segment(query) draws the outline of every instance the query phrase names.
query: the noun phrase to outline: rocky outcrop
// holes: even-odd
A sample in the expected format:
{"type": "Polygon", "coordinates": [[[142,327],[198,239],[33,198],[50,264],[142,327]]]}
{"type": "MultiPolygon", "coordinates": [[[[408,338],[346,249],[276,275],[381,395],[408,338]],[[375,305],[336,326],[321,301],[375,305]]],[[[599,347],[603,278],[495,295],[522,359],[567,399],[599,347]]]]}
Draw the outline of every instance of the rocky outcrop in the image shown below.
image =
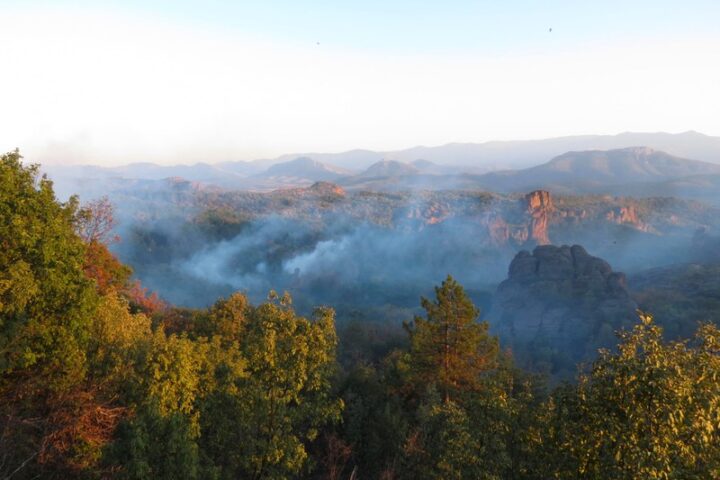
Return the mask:
{"type": "Polygon", "coordinates": [[[537,190],[527,194],[524,198],[526,203],[527,209],[529,213],[542,210],[550,210],[553,208],[553,204],[551,196],[549,192],[541,190],[537,190]]]}
{"type": "Polygon", "coordinates": [[[610,209],[605,216],[606,220],[619,225],[628,225],[640,231],[649,232],[654,230],[651,227],[641,220],[636,208],[631,205],[629,206],[618,206],[610,209]]]}
{"type": "Polygon", "coordinates": [[[613,208],[606,213],[606,219],[612,222],[620,224],[627,223],[636,224],[640,224],[636,209],[632,206],[627,207],[617,207],[613,208]]]}
{"type": "Polygon", "coordinates": [[[431,203],[420,205],[416,205],[411,208],[410,207],[403,217],[416,223],[418,230],[425,226],[438,224],[446,220],[451,216],[452,212],[447,204],[438,202],[431,202],[431,203]]]}
{"type": "MultiPolygon", "coordinates": [[[[501,248],[513,253],[518,249],[531,249],[536,246],[557,243],[582,243],[597,247],[596,239],[632,234],[631,230],[654,235],[663,235],[662,230],[655,227],[659,214],[654,218],[648,217],[648,201],[611,197],[582,197],[554,196],[545,190],[538,190],[519,196],[503,197],[472,192],[427,192],[411,194],[407,205],[392,212],[392,223],[417,230],[450,221],[466,221],[479,227],[475,235],[476,241],[484,246],[501,248]]],[[[363,195],[351,193],[347,194],[365,200],[373,198],[390,201],[390,194],[383,197],[376,193],[374,197],[367,193],[363,195]]],[[[663,222],[667,222],[670,215],[662,215],[663,222]]],[[[393,194],[393,200],[404,194],[393,194]]],[[[678,208],[668,203],[668,209],[678,208]]],[[[672,229],[677,230],[678,226],[674,223],[672,229]]]]}
{"type": "Polygon", "coordinates": [[[530,218],[529,233],[529,239],[538,245],[545,245],[550,243],[548,232],[548,221],[554,208],[550,192],[538,190],[530,193],[524,197],[525,207],[525,211],[530,218]]]}
{"type": "Polygon", "coordinates": [[[548,228],[550,217],[554,210],[552,199],[550,193],[545,191],[534,191],[522,197],[517,204],[507,207],[502,210],[492,210],[482,217],[482,222],[486,225],[489,242],[492,246],[508,246],[524,248],[550,243],[548,228]]]}
{"type": "Polygon", "coordinates": [[[344,189],[336,184],[329,182],[323,181],[319,181],[308,187],[307,191],[313,194],[317,195],[330,196],[345,197],[346,193],[344,189]]]}
{"type": "MultiPolygon", "coordinates": [[[[589,255],[582,246],[561,246],[543,245],[535,248],[532,253],[525,251],[519,252],[510,264],[508,278],[498,286],[489,320],[505,342],[524,351],[544,350],[553,360],[542,360],[551,363],[551,370],[571,366],[580,361],[589,360],[600,346],[610,346],[614,340],[612,333],[616,329],[633,321],[636,305],[628,293],[624,274],[613,271],[610,265],[602,259],[589,255]],[[535,348],[528,349],[529,344],[535,348]]],[[[538,359],[525,358],[526,366],[530,368],[538,367],[532,363],[538,359]]]]}

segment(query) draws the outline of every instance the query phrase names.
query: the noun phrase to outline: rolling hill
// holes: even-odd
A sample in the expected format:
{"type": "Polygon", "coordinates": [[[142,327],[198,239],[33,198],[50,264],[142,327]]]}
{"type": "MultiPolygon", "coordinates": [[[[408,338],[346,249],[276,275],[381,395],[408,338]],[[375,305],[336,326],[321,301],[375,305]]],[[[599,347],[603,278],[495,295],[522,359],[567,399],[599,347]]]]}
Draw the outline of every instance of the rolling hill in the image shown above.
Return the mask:
{"type": "Polygon", "coordinates": [[[569,152],[554,158],[545,164],[521,170],[501,172],[493,172],[482,176],[477,180],[482,184],[509,191],[524,190],[531,188],[549,188],[556,187],[579,191],[587,191],[599,187],[637,183],[657,183],[691,176],[720,174],[720,165],[677,157],[664,152],[645,147],[630,147],[616,150],[569,152]]]}
{"type": "Polygon", "coordinates": [[[493,172],[480,175],[474,174],[434,174],[422,173],[408,164],[394,163],[395,168],[373,168],[373,176],[366,174],[341,179],[341,183],[349,188],[358,188],[388,191],[426,189],[433,190],[471,190],[475,189],[505,193],[542,189],[565,194],[608,194],[642,196],[673,195],[694,198],[705,198],[718,197],[718,179],[720,175],[720,165],[678,157],[646,147],[631,147],[605,151],[594,150],[590,151],[568,152],[540,165],[524,169],[493,172]]]}
{"type": "Polygon", "coordinates": [[[313,181],[333,181],[343,176],[351,174],[351,172],[347,170],[322,163],[307,157],[299,157],[293,160],[276,164],[271,166],[265,171],[252,177],[257,178],[289,177],[313,181]]]}

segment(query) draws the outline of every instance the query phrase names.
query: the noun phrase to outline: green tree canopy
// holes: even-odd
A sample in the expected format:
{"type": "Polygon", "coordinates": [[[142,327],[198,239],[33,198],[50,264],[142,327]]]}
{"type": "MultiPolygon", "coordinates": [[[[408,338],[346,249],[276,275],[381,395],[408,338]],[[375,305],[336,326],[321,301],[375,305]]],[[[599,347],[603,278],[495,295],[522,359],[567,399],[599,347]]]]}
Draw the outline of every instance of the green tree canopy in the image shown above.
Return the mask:
{"type": "Polygon", "coordinates": [[[467,296],[462,286],[449,275],[440,286],[435,288],[436,297],[434,301],[422,297],[421,303],[426,312],[426,318],[415,317],[414,325],[407,327],[411,337],[410,358],[410,373],[418,385],[436,385],[446,401],[455,398],[459,392],[476,390],[482,387],[482,374],[498,366],[499,344],[496,338],[489,335],[487,322],[478,322],[479,311],[467,296]]]}
{"type": "Polygon", "coordinates": [[[21,161],[18,151],[0,156],[0,304],[0,378],[32,367],[37,380],[42,378],[46,385],[58,387],[77,381],[84,375],[85,347],[88,337],[89,322],[95,303],[95,291],[83,272],[84,244],[74,231],[74,223],[77,206],[75,198],[63,205],[56,200],[51,182],[44,177],[38,177],[38,166],[24,166],[21,161]]]}
{"type": "Polygon", "coordinates": [[[703,325],[691,341],[663,342],[661,327],[655,325],[650,315],[640,314],[641,321],[632,331],[620,333],[620,344],[617,352],[603,351],[589,374],[581,377],[575,400],[561,399],[557,403],[565,407],[555,410],[561,417],[555,430],[560,454],[570,453],[572,458],[564,464],[577,467],[577,471],[566,471],[568,478],[720,478],[720,350],[720,332],[715,326],[703,325]]]}

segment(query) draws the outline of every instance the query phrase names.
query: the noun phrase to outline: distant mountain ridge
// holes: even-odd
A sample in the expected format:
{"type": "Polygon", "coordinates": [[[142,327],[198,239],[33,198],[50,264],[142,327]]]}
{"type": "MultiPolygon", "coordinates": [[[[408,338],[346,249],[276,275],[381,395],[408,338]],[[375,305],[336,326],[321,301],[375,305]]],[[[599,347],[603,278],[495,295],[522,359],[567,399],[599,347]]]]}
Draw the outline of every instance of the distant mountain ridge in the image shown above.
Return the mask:
{"type": "MultiPolygon", "coordinates": [[[[409,163],[422,159],[439,165],[464,166],[479,168],[485,171],[534,166],[569,151],[608,150],[642,145],[677,156],[720,164],[720,137],[706,135],[692,131],[677,134],[663,133],[642,133],[628,132],[615,135],[589,135],[571,136],[534,140],[508,141],[492,141],[481,143],[452,143],[431,147],[420,146],[394,151],[376,151],[359,149],[336,153],[302,153],[286,154],[275,158],[250,161],[227,161],[213,164],[177,165],[171,166],[146,163],[134,163],[118,167],[96,167],[134,177],[153,166],[158,173],[185,168],[199,166],[203,168],[209,166],[217,170],[246,176],[260,173],[272,165],[305,157],[336,167],[359,171],[381,160],[394,160],[409,163]]],[[[181,176],[163,173],[164,177],[181,176]]],[[[91,166],[73,166],[80,169],[91,166]]]]}
{"type": "Polygon", "coordinates": [[[476,170],[467,173],[480,173],[496,170],[525,168],[539,164],[564,153],[572,151],[609,150],[638,146],[646,146],[656,150],[660,150],[676,156],[720,164],[720,137],[706,135],[693,131],[674,134],[661,132],[654,133],[626,132],[615,135],[583,135],[559,137],[535,140],[505,141],[492,141],[480,143],[450,143],[433,147],[420,146],[394,151],[353,150],[339,153],[308,153],[284,155],[273,160],[262,160],[265,164],[278,163],[302,156],[308,157],[326,163],[349,169],[363,169],[381,160],[393,160],[409,163],[422,159],[439,165],[471,167],[476,170]]]}
{"type": "Polygon", "coordinates": [[[331,181],[352,173],[348,170],[325,164],[307,157],[299,157],[291,161],[275,164],[271,166],[265,171],[254,176],[268,178],[279,176],[284,176],[295,177],[315,181],[331,181]]]}
{"type": "Polygon", "coordinates": [[[693,198],[714,198],[720,178],[720,137],[712,137],[693,132],[680,134],[641,134],[629,133],[612,136],[583,136],[519,142],[491,142],[480,144],[454,144],[429,148],[421,147],[394,152],[376,152],[360,150],[337,154],[311,154],[303,156],[284,156],[274,160],[169,166],[139,163],[118,167],[51,166],[44,169],[62,188],[63,183],[82,184],[92,179],[103,181],[109,179],[161,179],[175,177],[232,190],[270,191],[276,189],[308,186],[317,181],[333,181],[347,188],[376,190],[461,189],[476,189],[505,192],[545,189],[558,193],[600,193],[653,195],[655,191],[665,188],[693,198]],[[622,144],[622,148],[609,149],[585,148],[556,151],[561,148],[577,146],[604,146],[622,144]],[[503,164],[525,165],[532,157],[537,160],[525,168],[499,169],[494,167],[503,164]],[[677,155],[677,151],[694,152],[697,156],[677,155]],[[340,167],[350,160],[354,169],[340,167]],[[666,145],[667,151],[659,149],[657,145],[666,145]],[[704,162],[714,158],[718,163],[704,162]]]}
{"type": "Polygon", "coordinates": [[[413,165],[395,160],[382,160],[370,166],[363,172],[357,175],[359,177],[371,178],[382,177],[395,177],[419,174],[420,170],[413,165]]]}
{"type": "MultiPolygon", "coordinates": [[[[677,157],[648,147],[631,147],[622,149],[603,151],[569,152],[555,158],[546,164],[544,169],[559,172],[575,173],[575,176],[587,176],[591,175],[600,176],[607,180],[627,182],[648,179],[656,180],[682,177],[701,174],[715,174],[720,173],[720,165],[677,157]]],[[[538,172],[543,166],[527,169],[534,174],[538,172]]]]}
{"type": "Polygon", "coordinates": [[[720,174],[720,165],[677,157],[664,152],[645,147],[631,147],[616,150],[571,152],[556,157],[544,164],[521,170],[488,173],[478,178],[478,183],[502,190],[526,190],[530,188],[542,188],[563,187],[573,190],[624,184],[660,182],[698,175],[709,175],[720,174]]]}
{"type": "Polygon", "coordinates": [[[426,190],[480,190],[501,193],[511,193],[542,189],[562,194],[606,194],[638,196],[674,196],[709,200],[715,203],[720,200],[720,165],[678,157],[646,147],[628,147],[620,150],[568,152],[540,165],[525,169],[500,171],[483,174],[430,174],[419,171],[405,175],[388,175],[383,177],[362,175],[340,178],[339,183],[347,188],[381,191],[426,190]]]}

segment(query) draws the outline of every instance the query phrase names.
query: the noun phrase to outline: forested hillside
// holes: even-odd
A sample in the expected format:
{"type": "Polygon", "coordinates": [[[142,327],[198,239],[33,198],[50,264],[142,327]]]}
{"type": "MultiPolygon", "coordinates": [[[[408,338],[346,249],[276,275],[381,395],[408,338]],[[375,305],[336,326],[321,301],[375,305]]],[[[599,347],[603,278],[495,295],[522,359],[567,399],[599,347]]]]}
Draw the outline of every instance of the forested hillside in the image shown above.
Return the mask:
{"type": "Polygon", "coordinates": [[[306,318],[294,312],[291,296],[270,291],[267,300],[253,304],[243,293],[233,293],[204,309],[177,308],[148,293],[106,247],[114,241],[112,207],[104,201],[81,205],[73,198],[63,204],[56,200],[51,182],[38,176],[36,167],[23,165],[18,152],[3,155],[0,162],[0,415],[0,478],[232,479],[236,478],[529,479],[562,478],[718,478],[720,471],[720,332],[713,324],[700,325],[690,340],[667,342],[649,314],[641,313],[634,326],[619,333],[617,348],[602,351],[594,363],[580,369],[576,381],[552,389],[544,379],[515,367],[512,352],[495,338],[461,285],[449,275],[428,298],[419,299],[421,314],[412,319],[399,315],[405,332],[383,331],[381,326],[352,322],[336,333],[333,309],[320,305],[306,318]]]}

